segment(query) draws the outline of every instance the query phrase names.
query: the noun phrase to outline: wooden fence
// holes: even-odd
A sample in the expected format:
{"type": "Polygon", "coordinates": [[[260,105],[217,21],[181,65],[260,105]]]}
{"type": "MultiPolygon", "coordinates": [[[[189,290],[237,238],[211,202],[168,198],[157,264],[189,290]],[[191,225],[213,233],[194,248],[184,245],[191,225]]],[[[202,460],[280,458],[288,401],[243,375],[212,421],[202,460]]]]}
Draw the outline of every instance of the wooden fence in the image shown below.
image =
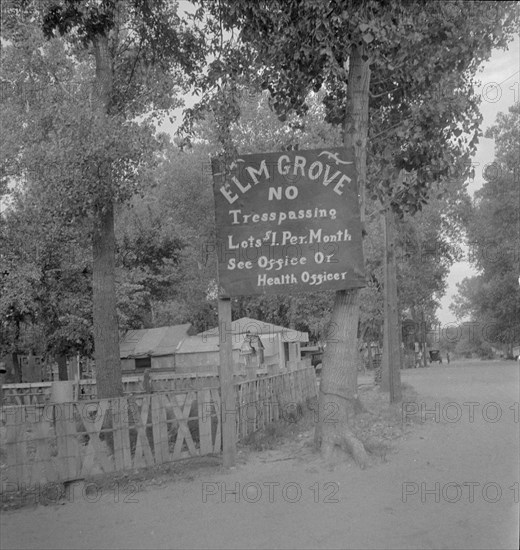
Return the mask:
{"type": "MultiPolygon", "coordinates": [[[[156,392],[196,390],[219,387],[219,376],[213,373],[204,374],[196,373],[192,374],[184,373],[179,374],[172,372],[156,372],[150,371],[150,385],[152,393],[156,392]]],[[[52,382],[39,382],[35,383],[3,384],[3,405],[24,405],[45,404],[51,402],[52,382]]],[[[146,393],[144,386],[144,374],[136,374],[134,375],[123,375],[123,391],[125,395],[146,393]]],[[[92,400],[97,398],[96,380],[82,379],[79,383],[79,390],[78,394],[80,400],[92,400]]],[[[257,376],[261,377],[268,376],[275,372],[280,373],[279,365],[267,365],[257,369],[257,376]]],[[[289,370],[297,370],[311,366],[310,360],[305,359],[300,361],[288,362],[289,370]]],[[[235,383],[246,380],[246,373],[238,373],[234,375],[235,383]]]]}
{"type": "Polygon", "coordinates": [[[156,465],[188,457],[220,452],[221,445],[220,428],[220,400],[218,388],[180,393],[168,392],[92,401],[25,406],[3,407],[0,413],[0,476],[2,483],[13,482],[30,486],[35,484],[78,479],[97,474],[156,465]]]}
{"type": "Polygon", "coordinates": [[[263,377],[235,384],[237,419],[237,440],[243,440],[250,434],[265,427],[269,423],[280,420],[295,422],[301,414],[301,406],[306,404],[306,400],[317,398],[317,385],[314,367],[305,368],[276,375],[263,377]]]}
{"type": "Polygon", "coordinates": [[[39,383],[4,384],[2,388],[3,394],[3,405],[27,405],[42,404],[48,402],[50,399],[52,386],[52,382],[43,382],[39,383]]]}
{"type": "MultiPolygon", "coordinates": [[[[164,392],[127,396],[121,398],[73,402],[9,406],[0,409],[0,492],[16,486],[30,487],[38,484],[75,480],[97,474],[157,465],[185,458],[221,452],[221,417],[219,388],[206,388],[190,391],[164,392]]],[[[249,434],[278,419],[294,421],[291,412],[308,399],[316,396],[316,382],[313,367],[235,384],[237,440],[243,439],[249,434]]]]}
{"type": "MultiPolygon", "coordinates": [[[[218,375],[212,374],[193,374],[151,373],[150,382],[152,392],[197,390],[202,389],[219,387],[218,375]]],[[[3,386],[3,405],[30,405],[51,403],[52,382],[36,383],[7,384],[3,386]]],[[[123,394],[144,394],[143,375],[133,375],[131,376],[123,376],[123,394]]],[[[82,379],[79,383],[79,399],[84,400],[92,400],[97,398],[96,380],[82,379]]],[[[244,375],[236,375],[235,381],[246,379],[244,375]]]]}

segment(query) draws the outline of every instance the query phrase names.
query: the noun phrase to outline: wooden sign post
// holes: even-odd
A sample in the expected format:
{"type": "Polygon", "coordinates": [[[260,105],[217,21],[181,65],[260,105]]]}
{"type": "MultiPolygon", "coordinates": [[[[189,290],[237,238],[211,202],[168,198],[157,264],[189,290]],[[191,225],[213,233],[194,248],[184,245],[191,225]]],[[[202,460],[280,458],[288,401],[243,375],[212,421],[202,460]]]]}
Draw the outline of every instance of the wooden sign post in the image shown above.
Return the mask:
{"type": "Polygon", "coordinates": [[[384,332],[383,361],[381,389],[389,392],[391,403],[401,401],[402,397],[400,375],[401,355],[399,321],[397,305],[396,269],[395,256],[395,221],[394,214],[389,206],[386,210],[384,218],[385,253],[384,258],[384,332]]]}

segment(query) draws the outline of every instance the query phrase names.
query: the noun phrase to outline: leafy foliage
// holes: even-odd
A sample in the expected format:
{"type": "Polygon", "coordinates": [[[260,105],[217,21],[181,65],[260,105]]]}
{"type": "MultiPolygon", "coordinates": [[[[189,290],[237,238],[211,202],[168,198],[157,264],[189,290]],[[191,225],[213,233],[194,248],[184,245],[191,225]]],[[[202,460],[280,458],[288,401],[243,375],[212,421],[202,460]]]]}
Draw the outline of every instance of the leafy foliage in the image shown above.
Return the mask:
{"type": "Polygon", "coordinates": [[[497,123],[489,130],[487,135],[495,138],[496,151],[494,164],[489,167],[485,175],[486,180],[482,188],[476,193],[467,231],[472,261],[480,273],[477,277],[466,279],[458,285],[458,295],[451,309],[461,318],[469,315],[473,320],[489,325],[488,338],[492,341],[514,344],[520,340],[520,294],[518,279],[520,275],[520,213],[519,209],[520,199],[520,103],[509,108],[509,114],[500,113],[497,118],[497,123]]]}
{"type": "MultiPolygon", "coordinates": [[[[427,202],[434,182],[465,178],[470,168],[469,159],[477,144],[481,117],[478,111],[479,98],[474,92],[474,76],[481,61],[488,58],[493,47],[504,47],[517,27],[515,3],[438,2],[426,5],[420,1],[383,3],[368,0],[351,2],[315,2],[311,0],[259,2],[252,0],[228,1],[216,3],[200,1],[202,6],[229,31],[239,29],[239,37],[218,51],[218,58],[199,88],[204,92],[226,75],[249,80],[257,86],[269,90],[271,106],[284,121],[290,111],[303,115],[309,108],[307,101],[309,90],[323,90],[328,122],[344,126],[349,114],[347,109],[348,67],[352,47],[363,44],[370,62],[370,118],[368,149],[372,170],[368,183],[368,192],[385,203],[389,199],[395,211],[415,213],[427,202]],[[416,179],[396,186],[397,173],[403,168],[416,173],[416,179]]],[[[236,95],[227,93],[222,101],[223,116],[231,123],[237,119],[236,95]]]]}
{"type": "MultiPolygon", "coordinates": [[[[8,131],[2,136],[1,181],[18,179],[32,191],[39,188],[48,208],[64,224],[72,223],[82,227],[93,242],[93,328],[99,386],[106,395],[116,395],[121,391],[116,303],[113,218],[114,204],[123,203],[144,189],[147,168],[152,167],[165,140],[156,139],[153,122],[180,104],[177,93],[189,85],[186,72],[196,73],[202,68],[205,58],[204,37],[189,21],[178,14],[178,4],[167,0],[52,0],[19,2],[7,0],[5,8],[6,23],[2,28],[2,46],[9,54],[9,62],[1,68],[2,82],[6,83],[2,96],[2,124],[8,131]]],[[[120,283],[143,303],[144,295],[138,292],[143,283],[143,275],[134,270],[133,277],[120,283]]],[[[134,323],[135,312],[127,312],[127,322],[134,323]]],[[[158,275],[148,265],[152,279],[158,275]]]]}
{"type": "Polygon", "coordinates": [[[87,355],[91,353],[92,349],[91,262],[86,241],[81,231],[81,227],[61,224],[37,197],[28,193],[18,194],[2,219],[0,255],[2,259],[3,276],[0,281],[0,315],[3,333],[8,337],[2,339],[1,351],[6,352],[32,351],[45,354],[64,355],[79,351],[87,355]]]}

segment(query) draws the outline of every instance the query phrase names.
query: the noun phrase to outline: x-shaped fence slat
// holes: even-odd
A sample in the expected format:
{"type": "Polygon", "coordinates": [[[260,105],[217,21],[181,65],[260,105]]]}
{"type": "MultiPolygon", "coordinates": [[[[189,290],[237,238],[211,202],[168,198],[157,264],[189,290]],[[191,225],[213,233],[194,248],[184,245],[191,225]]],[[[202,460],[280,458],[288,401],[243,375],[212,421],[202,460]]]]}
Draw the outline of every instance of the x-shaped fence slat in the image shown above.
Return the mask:
{"type": "Polygon", "coordinates": [[[97,458],[104,472],[112,471],[114,466],[107,455],[106,447],[99,437],[108,407],[108,400],[103,400],[98,402],[98,409],[95,417],[92,422],[84,418],[83,423],[89,437],[89,441],[84,454],[84,460],[82,468],[82,473],[89,474],[94,462],[94,459],[97,458]]]}
{"type": "MultiPolygon", "coordinates": [[[[146,433],[146,426],[148,418],[150,402],[150,395],[147,395],[142,398],[141,407],[138,416],[139,421],[135,425],[137,432],[137,437],[134,458],[134,468],[139,467],[146,466],[155,464],[153,456],[146,433]]],[[[137,400],[133,402],[137,404],[137,400]]]]}
{"type": "Polygon", "coordinates": [[[193,442],[190,431],[189,432],[188,422],[191,406],[194,396],[192,391],[185,395],[184,407],[182,401],[182,395],[175,395],[173,400],[171,402],[174,414],[178,422],[178,433],[174,448],[174,456],[180,455],[184,440],[186,441],[190,455],[197,455],[197,451],[193,442]]]}

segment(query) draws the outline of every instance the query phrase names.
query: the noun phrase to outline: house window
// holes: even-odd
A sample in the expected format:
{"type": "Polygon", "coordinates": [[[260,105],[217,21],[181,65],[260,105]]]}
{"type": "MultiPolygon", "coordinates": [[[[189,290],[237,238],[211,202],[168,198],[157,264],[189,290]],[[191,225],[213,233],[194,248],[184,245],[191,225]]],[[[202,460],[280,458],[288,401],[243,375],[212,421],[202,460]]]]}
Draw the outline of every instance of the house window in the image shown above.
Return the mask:
{"type": "Polygon", "coordinates": [[[144,369],[151,368],[151,357],[147,357],[143,358],[139,358],[135,359],[135,368],[138,369],[144,369]]]}

